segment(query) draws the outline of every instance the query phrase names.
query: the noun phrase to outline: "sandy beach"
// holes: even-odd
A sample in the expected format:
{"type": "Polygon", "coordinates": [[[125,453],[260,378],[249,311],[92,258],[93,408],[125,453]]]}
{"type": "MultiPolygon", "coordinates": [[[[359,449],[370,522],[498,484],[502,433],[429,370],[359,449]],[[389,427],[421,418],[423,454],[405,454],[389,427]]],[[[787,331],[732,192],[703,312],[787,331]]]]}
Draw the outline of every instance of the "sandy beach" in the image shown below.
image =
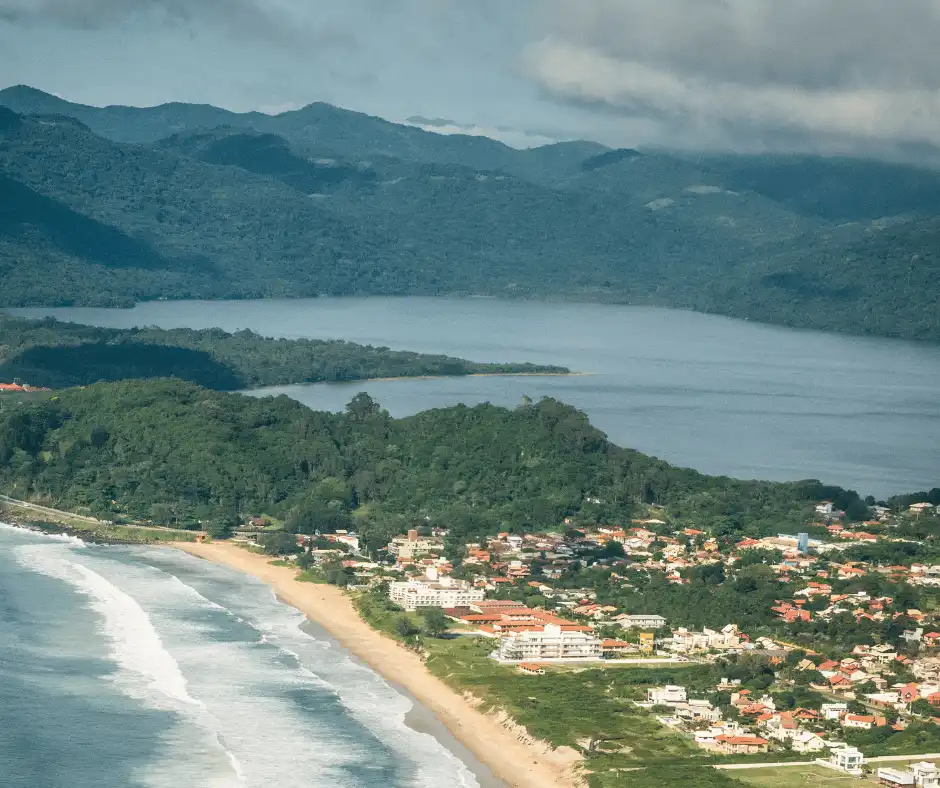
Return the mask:
{"type": "MultiPolygon", "coordinates": [[[[346,381],[333,381],[329,383],[358,384],[377,382],[387,382],[417,380],[434,380],[456,378],[507,377],[583,377],[597,374],[588,372],[570,371],[568,372],[502,372],[470,373],[463,375],[426,375],[368,378],[346,381]]],[[[318,383],[299,385],[320,385],[318,383]]]]}
{"type": "Polygon", "coordinates": [[[427,671],[419,657],[364,623],[345,594],[336,587],[299,582],[295,579],[296,571],[289,567],[271,565],[268,558],[227,543],[180,543],[174,546],[190,554],[243,571],[269,584],[281,599],[301,611],[312,621],[320,625],[352,653],[388,680],[403,687],[438,718],[461,744],[512,788],[573,788],[581,784],[574,771],[578,758],[574,751],[554,750],[544,745],[523,741],[518,732],[509,729],[493,716],[480,713],[474,705],[427,671]]]}

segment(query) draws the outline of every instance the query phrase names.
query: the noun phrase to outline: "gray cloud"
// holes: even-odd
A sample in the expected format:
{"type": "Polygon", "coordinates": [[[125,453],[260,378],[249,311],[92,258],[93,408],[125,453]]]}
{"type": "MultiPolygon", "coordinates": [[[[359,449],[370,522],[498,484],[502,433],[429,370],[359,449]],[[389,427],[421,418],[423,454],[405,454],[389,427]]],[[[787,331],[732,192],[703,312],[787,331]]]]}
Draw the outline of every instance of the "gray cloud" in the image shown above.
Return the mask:
{"type": "Polygon", "coordinates": [[[55,26],[80,30],[105,30],[118,28],[124,22],[147,22],[160,27],[185,29],[190,34],[197,34],[208,28],[251,39],[273,39],[281,43],[352,46],[355,40],[351,30],[328,22],[318,24],[315,17],[304,4],[285,0],[0,0],[0,19],[15,24],[46,27],[55,26]]]}
{"type": "Polygon", "coordinates": [[[940,143],[940,0],[909,0],[888,4],[881,0],[673,0],[653,4],[645,0],[554,0],[543,7],[546,36],[529,46],[523,57],[527,73],[547,94],[560,101],[655,122],[665,140],[696,138],[708,145],[742,134],[872,141],[940,143]]]}

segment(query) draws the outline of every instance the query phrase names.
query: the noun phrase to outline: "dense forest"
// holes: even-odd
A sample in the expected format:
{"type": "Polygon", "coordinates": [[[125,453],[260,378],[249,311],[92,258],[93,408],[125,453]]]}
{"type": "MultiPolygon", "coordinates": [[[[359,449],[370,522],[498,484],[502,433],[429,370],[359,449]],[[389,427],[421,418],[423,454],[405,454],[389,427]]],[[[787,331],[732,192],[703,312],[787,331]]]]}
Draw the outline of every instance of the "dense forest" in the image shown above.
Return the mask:
{"type": "Polygon", "coordinates": [[[182,381],[157,380],[107,383],[24,399],[0,397],[0,487],[11,496],[93,513],[108,518],[223,529],[249,515],[264,513],[284,519],[290,530],[308,532],[357,527],[374,547],[418,518],[447,524],[458,541],[505,529],[520,531],[557,527],[566,516],[590,522],[621,522],[653,504],[662,506],[675,523],[712,527],[717,534],[770,534],[799,528],[811,514],[811,502],[835,491],[848,500],[858,499],[855,493],[824,487],[818,482],[774,483],[705,476],[611,444],[580,411],[550,399],[509,409],[486,405],[430,410],[405,419],[393,419],[365,394],[356,395],[343,414],[315,412],[285,397],[261,399],[211,391],[182,381]]]}
{"type": "Polygon", "coordinates": [[[0,381],[21,380],[33,386],[60,388],[127,379],[174,377],[220,391],[299,383],[347,381],[387,377],[410,377],[432,375],[566,373],[566,368],[522,363],[493,364],[472,362],[445,356],[399,351],[336,340],[286,339],[267,338],[247,330],[231,334],[218,329],[197,330],[152,328],[108,329],[48,320],[32,321],[0,315],[0,381]]]}
{"type": "Polygon", "coordinates": [[[273,116],[180,104],[147,109],[83,107],[26,87],[0,91],[0,129],[0,305],[126,305],[141,299],[390,294],[483,294],[507,297],[562,298],[673,306],[792,325],[933,340],[940,339],[940,221],[937,217],[940,171],[860,160],[789,156],[683,156],[652,151],[610,150],[589,142],[568,142],[520,152],[488,138],[440,135],[320,104],[273,116]]]}

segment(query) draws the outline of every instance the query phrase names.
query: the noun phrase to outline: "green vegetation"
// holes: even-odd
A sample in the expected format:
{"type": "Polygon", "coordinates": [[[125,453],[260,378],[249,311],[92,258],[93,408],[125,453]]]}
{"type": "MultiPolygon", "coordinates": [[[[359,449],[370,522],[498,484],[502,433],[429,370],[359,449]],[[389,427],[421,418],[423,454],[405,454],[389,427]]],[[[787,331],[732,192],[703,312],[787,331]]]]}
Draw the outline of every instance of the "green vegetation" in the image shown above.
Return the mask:
{"type": "Polygon", "coordinates": [[[101,384],[64,392],[45,401],[0,399],[0,484],[13,498],[37,500],[114,519],[118,515],[163,524],[192,526],[211,521],[230,523],[238,515],[263,512],[286,519],[288,529],[308,533],[351,527],[351,512],[369,506],[356,525],[369,549],[377,549],[419,516],[448,524],[453,544],[507,529],[518,532],[556,527],[564,517],[575,516],[593,522],[620,522],[654,503],[665,507],[674,522],[756,534],[795,529],[804,523],[821,487],[818,482],[770,483],[711,477],[614,446],[577,410],[550,399],[509,410],[489,405],[432,410],[404,419],[391,419],[367,394],[356,395],[343,414],[317,413],[285,397],[259,399],[209,391],[181,381],[155,380],[101,384]]]}
{"type": "Polygon", "coordinates": [[[285,384],[433,375],[564,373],[566,368],[525,364],[495,364],[477,363],[451,357],[392,350],[340,341],[277,339],[267,338],[246,330],[231,334],[218,329],[106,329],[47,320],[31,321],[0,315],[0,379],[22,379],[32,385],[59,388],[126,379],[176,377],[217,391],[285,384]]]}
{"type": "Polygon", "coordinates": [[[323,294],[479,294],[658,304],[801,326],[934,340],[940,339],[938,274],[940,174],[929,170],[852,160],[797,157],[704,157],[697,161],[657,152],[613,151],[579,141],[519,152],[486,138],[437,135],[321,104],[273,117],[178,104],[150,109],[81,107],[28,88],[0,91],[0,101],[23,113],[55,113],[40,120],[0,109],[0,274],[5,282],[0,304],[123,305],[149,298],[312,296],[323,294]]]}
{"type": "Polygon", "coordinates": [[[819,766],[804,766],[802,767],[766,768],[735,772],[734,776],[738,781],[757,788],[806,788],[811,785],[815,788],[850,788],[859,784],[859,779],[819,766]]]}

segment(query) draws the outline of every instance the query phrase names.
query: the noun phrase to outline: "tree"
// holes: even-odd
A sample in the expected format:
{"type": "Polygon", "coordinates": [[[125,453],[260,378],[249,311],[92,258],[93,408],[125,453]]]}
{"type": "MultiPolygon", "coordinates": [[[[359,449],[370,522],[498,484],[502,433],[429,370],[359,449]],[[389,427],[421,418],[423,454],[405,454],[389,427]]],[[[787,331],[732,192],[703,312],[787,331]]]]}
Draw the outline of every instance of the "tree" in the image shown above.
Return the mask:
{"type": "Polygon", "coordinates": [[[381,409],[379,404],[374,400],[365,392],[360,392],[354,396],[346,406],[346,412],[355,421],[364,421],[380,413],[381,409]]]}
{"type": "Polygon", "coordinates": [[[294,535],[283,531],[276,531],[278,532],[267,533],[261,536],[260,541],[261,546],[265,553],[269,555],[292,555],[302,551],[294,535]]]}
{"type": "Polygon", "coordinates": [[[448,618],[443,612],[441,608],[435,607],[423,609],[422,614],[424,621],[424,629],[427,634],[432,637],[439,638],[449,629],[450,623],[448,618]]]}
{"type": "Polygon", "coordinates": [[[219,513],[205,524],[205,529],[208,535],[214,539],[221,539],[228,538],[232,532],[240,524],[240,519],[234,510],[227,510],[219,513]]]}
{"type": "Polygon", "coordinates": [[[417,628],[410,617],[403,615],[398,618],[395,625],[396,631],[402,638],[409,639],[420,633],[420,629],[417,628]]]}

